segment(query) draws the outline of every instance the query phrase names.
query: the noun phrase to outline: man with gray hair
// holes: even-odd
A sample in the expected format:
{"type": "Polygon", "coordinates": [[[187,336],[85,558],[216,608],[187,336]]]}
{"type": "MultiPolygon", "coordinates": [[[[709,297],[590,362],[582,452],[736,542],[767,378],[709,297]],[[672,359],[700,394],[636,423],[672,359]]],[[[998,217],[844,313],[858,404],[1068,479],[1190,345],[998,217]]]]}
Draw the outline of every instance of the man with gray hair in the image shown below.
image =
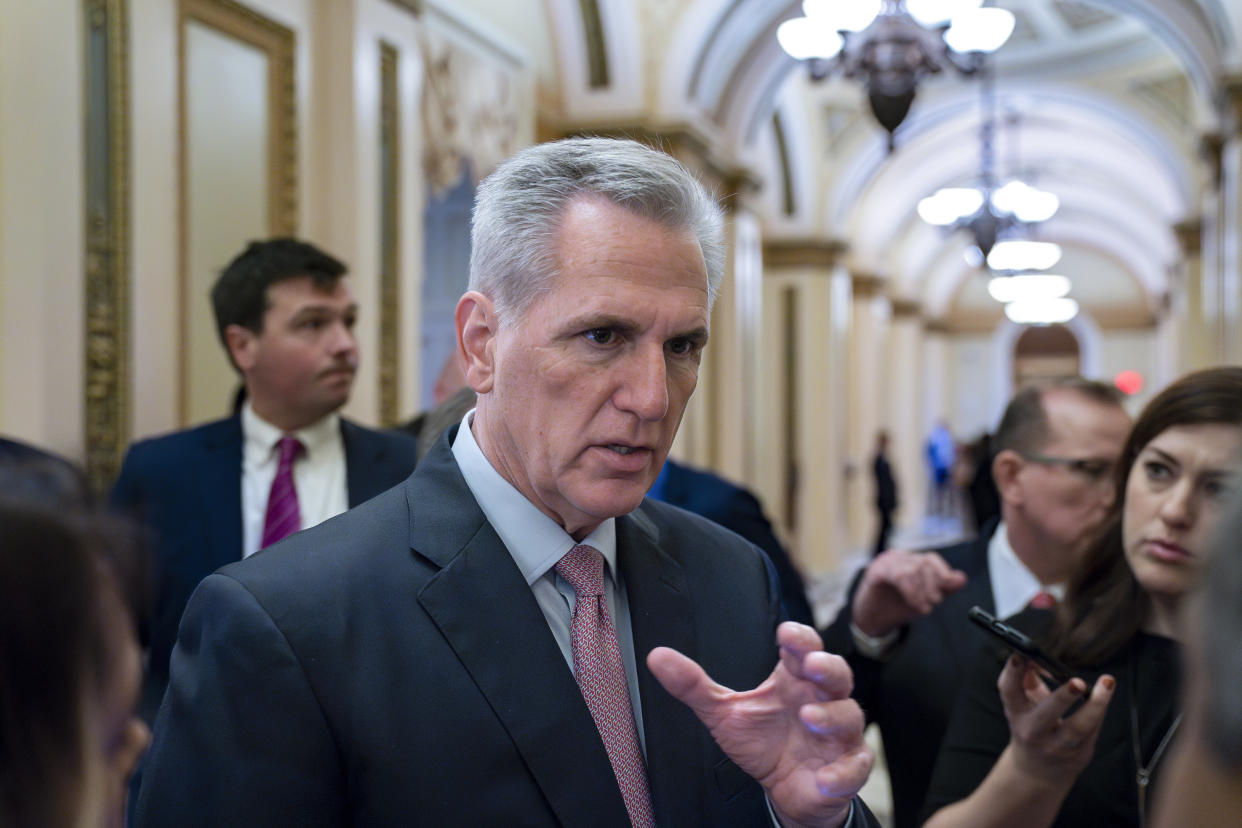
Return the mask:
{"type": "Polygon", "coordinates": [[[814,629],[783,620],[772,564],[753,545],[701,518],[643,498],[663,463],[693,388],[723,267],[722,214],[697,181],[671,157],[626,140],[577,139],[534,147],[515,155],[480,186],[474,218],[470,288],[456,307],[457,347],[478,406],[442,436],[408,481],[363,506],[204,580],[186,612],[137,810],[141,825],[763,825],[873,825],[856,794],[872,765],[846,665],[823,650],[814,629]]]}

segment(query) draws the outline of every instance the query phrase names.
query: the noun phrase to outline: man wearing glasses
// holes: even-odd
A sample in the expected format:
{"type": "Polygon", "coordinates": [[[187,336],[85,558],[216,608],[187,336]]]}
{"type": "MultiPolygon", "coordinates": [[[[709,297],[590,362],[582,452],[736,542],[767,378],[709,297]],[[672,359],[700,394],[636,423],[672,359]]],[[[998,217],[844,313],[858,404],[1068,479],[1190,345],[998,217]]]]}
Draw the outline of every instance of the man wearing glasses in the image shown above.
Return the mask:
{"type": "Polygon", "coordinates": [[[1003,618],[1030,606],[1052,607],[1093,532],[1099,527],[1113,498],[1112,475],[1131,423],[1113,386],[1076,377],[1028,386],[1010,400],[997,431],[992,469],[1001,500],[1001,520],[985,525],[976,540],[933,552],[889,550],[878,556],[856,579],[846,606],[823,635],[827,650],[845,655],[855,673],[854,698],[880,727],[891,778],[896,828],[915,826],[941,741],[964,673],[981,643],[981,634],[967,621],[967,609],[976,604],[1003,618]]]}

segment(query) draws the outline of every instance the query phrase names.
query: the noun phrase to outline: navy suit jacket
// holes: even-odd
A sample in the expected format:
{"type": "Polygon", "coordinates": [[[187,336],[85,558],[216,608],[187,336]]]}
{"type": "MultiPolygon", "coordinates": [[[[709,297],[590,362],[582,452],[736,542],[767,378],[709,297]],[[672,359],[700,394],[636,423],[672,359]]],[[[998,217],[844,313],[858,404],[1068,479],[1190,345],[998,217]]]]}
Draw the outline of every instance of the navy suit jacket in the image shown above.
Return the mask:
{"type": "Polygon", "coordinates": [[[852,583],[847,604],[823,634],[826,649],[844,656],[855,673],[854,697],[862,707],[868,721],[879,724],[892,785],[896,828],[915,828],[937,755],[963,680],[986,637],[967,617],[967,610],[976,604],[993,613],[995,608],[987,562],[987,547],[997,523],[993,522],[974,540],[938,551],[952,567],[964,571],[969,579],[963,589],[949,596],[931,613],[912,622],[891,657],[882,663],[857,652],[848,628],[853,600],[862,573],[852,583]]]}
{"type": "MultiPolygon", "coordinates": [[[[152,616],[145,634],[150,650],[147,686],[144,690],[144,713],[152,717],[167,680],[169,658],[187,600],[200,581],[221,566],[241,559],[243,548],[241,485],[243,437],[239,415],[131,445],[109,499],[113,507],[132,515],[149,527],[153,533],[152,616]]],[[[341,419],[341,429],[346,458],[348,502],[351,508],[394,486],[408,476],[415,463],[415,442],[404,434],[373,431],[341,419]]]]}
{"type": "MultiPolygon", "coordinates": [[[[378,826],[411,825],[615,826],[628,824],[624,803],[588,707],[528,585],[469,490],[443,436],[403,486],[206,578],[190,601],[173,658],[171,683],[160,712],[137,806],[139,826],[378,826]]],[[[752,688],[767,676],[778,658],[773,638],[781,610],[770,565],[752,545],[707,521],[648,499],[636,511],[617,520],[617,557],[630,604],[653,810],[660,825],[765,825],[768,815],[761,787],[726,758],[691,711],[666,693],[645,666],[645,654],[657,645],[669,645],[699,661],[714,678],[731,687],[752,688]]],[[[866,808],[857,808],[855,824],[866,824],[866,808]]]]}
{"type": "Polygon", "coordinates": [[[659,499],[704,517],[739,534],[765,551],[776,568],[780,583],[782,596],[789,619],[814,627],[813,613],[807,598],[804,581],[784,548],[775,535],[758,499],[753,493],[713,473],[683,465],[670,459],[665,462],[663,490],[659,499]]]}

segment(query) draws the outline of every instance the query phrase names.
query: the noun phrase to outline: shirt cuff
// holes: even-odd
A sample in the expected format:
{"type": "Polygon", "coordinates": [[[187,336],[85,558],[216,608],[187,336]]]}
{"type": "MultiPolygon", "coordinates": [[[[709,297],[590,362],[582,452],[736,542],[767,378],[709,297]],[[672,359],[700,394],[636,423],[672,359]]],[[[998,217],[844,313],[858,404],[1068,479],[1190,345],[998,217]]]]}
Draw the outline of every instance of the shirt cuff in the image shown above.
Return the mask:
{"type": "MultiPolygon", "coordinates": [[[[765,801],[773,828],[784,828],[775,813],[770,800],[765,792],[765,801]]],[[[855,812],[855,799],[851,798],[849,805],[849,810],[843,823],[841,828],[851,828],[855,812]]]]}
{"type": "Polygon", "coordinates": [[[855,649],[863,656],[876,660],[886,660],[891,654],[902,635],[902,629],[897,629],[879,636],[871,636],[863,632],[851,621],[848,626],[855,649]]]}

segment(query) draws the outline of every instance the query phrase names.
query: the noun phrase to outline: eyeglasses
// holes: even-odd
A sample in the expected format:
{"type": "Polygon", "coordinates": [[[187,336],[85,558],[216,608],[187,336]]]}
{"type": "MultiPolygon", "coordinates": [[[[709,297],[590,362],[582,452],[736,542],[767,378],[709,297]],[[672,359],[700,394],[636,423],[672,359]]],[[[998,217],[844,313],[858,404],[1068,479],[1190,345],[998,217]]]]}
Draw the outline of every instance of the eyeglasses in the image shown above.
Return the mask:
{"type": "Polygon", "coordinates": [[[1043,465],[1062,466],[1075,473],[1093,482],[1098,482],[1110,479],[1115,467],[1115,462],[1101,458],[1074,458],[1046,455],[1033,452],[1018,452],[1022,457],[1029,461],[1043,465]]]}

